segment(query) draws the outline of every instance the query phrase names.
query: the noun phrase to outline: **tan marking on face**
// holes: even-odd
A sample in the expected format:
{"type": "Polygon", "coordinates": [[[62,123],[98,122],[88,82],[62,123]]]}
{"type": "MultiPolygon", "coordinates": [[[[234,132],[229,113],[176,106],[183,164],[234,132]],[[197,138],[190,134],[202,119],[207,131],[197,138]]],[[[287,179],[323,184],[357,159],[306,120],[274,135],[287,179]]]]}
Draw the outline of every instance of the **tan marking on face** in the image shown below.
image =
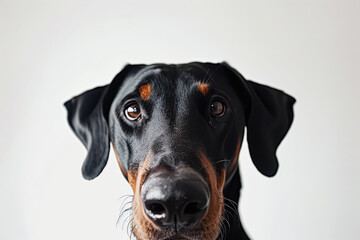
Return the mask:
{"type": "Polygon", "coordinates": [[[144,161],[140,165],[137,170],[134,171],[130,170],[128,175],[129,177],[129,182],[132,188],[134,193],[134,197],[132,202],[133,218],[133,233],[138,240],[145,239],[152,239],[152,233],[155,229],[159,231],[161,229],[152,223],[152,222],[145,213],[142,202],[141,197],[141,189],[151,162],[151,152],[146,157],[144,161]]]}
{"type": "Polygon", "coordinates": [[[219,235],[220,231],[220,217],[222,214],[224,209],[223,206],[223,198],[222,191],[225,181],[225,170],[223,169],[219,175],[216,172],[210,161],[204,153],[201,150],[199,153],[200,160],[206,172],[207,176],[207,181],[209,185],[210,189],[210,201],[207,214],[200,222],[200,223],[205,231],[202,232],[203,239],[215,239],[219,235]]]}
{"type": "Polygon", "coordinates": [[[222,194],[223,187],[225,183],[226,176],[226,172],[225,169],[222,169],[220,174],[217,179],[217,188],[220,192],[220,189],[222,194]]]}
{"type": "Polygon", "coordinates": [[[151,85],[149,84],[143,84],[145,85],[141,85],[139,88],[139,92],[142,99],[146,101],[148,100],[151,94],[151,85]]]}
{"type": "Polygon", "coordinates": [[[129,169],[128,174],[128,180],[131,187],[135,195],[136,187],[136,183],[138,174],[137,170],[129,169]]]}
{"type": "Polygon", "coordinates": [[[231,174],[236,168],[238,161],[240,151],[242,143],[242,139],[240,138],[238,141],[235,154],[229,169],[228,172],[228,174],[231,174]]]}
{"type": "Polygon", "coordinates": [[[122,173],[127,180],[128,176],[126,175],[128,175],[126,171],[122,165],[118,156],[117,151],[116,153],[116,149],[113,142],[112,144],[113,148],[118,164],[122,173]]]}
{"type": "Polygon", "coordinates": [[[210,89],[209,84],[203,83],[199,82],[201,83],[198,83],[198,87],[201,93],[205,96],[208,94],[209,90],[210,89]]]}

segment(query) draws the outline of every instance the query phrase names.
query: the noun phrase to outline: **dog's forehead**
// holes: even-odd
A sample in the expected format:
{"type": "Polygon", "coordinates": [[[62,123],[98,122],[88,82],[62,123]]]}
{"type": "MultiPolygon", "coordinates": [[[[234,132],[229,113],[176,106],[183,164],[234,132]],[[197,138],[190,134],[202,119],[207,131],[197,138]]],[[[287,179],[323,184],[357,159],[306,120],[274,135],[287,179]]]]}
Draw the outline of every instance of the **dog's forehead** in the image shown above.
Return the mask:
{"type": "MultiPolygon", "coordinates": [[[[193,62],[195,63],[183,64],[155,64],[146,66],[135,74],[131,75],[125,79],[124,83],[119,90],[119,95],[124,96],[137,92],[142,85],[150,84],[154,91],[161,92],[174,91],[177,89],[191,88],[194,84],[205,83],[210,86],[213,82],[214,73],[216,72],[221,65],[220,64],[202,63],[193,62]]],[[[206,85],[201,85],[200,88],[203,87],[206,85]]]]}
{"type": "Polygon", "coordinates": [[[137,83],[139,85],[151,82],[160,86],[164,85],[167,86],[173,86],[181,82],[181,83],[190,84],[197,81],[212,81],[209,74],[211,71],[211,66],[205,66],[205,64],[184,64],[172,65],[158,64],[156,65],[151,65],[145,68],[136,75],[137,83]]]}

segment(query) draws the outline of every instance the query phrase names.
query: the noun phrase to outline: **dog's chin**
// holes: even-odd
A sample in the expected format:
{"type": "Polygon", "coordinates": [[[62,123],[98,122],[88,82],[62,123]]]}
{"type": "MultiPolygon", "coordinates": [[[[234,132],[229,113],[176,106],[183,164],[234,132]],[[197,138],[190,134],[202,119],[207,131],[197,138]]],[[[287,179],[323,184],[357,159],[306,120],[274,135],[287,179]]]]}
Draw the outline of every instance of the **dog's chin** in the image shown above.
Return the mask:
{"type": "Polygon", "coordinates": [[[180,230],[177,232],[170,231],[164,230],[157,230],[153,229],[149,231],[144,231],[140,229],[136,229],[133,233],[137,240],[205,240],[203,239],[210,240],[215,240],[220,232],[215,231],[215,229],[210,229],[206,230],[200,227],[195,229],[189,230],[180,230]]]}
{"type": "Polygon", "coordinates": [[[162,229],[154,226],[152,223],[148,222],[150,224],[144,224],[148,227],[143,228],[139,226],[135,227],[133,225],[133,229],[132,233],[134,237],[135,236],[137,240],[205,240],[203,239],[210,240],[215,240],[219,234],[217,227],[204,226],[204,222],[199,224],[190,229],[180,229],[176,232],[172,230],[168,229],[162,229]]]}
{"type": "Polygon", "coordinates": [[[192,240],[199,239],[201,238],[197,238],[186,236],[182,234],[176,234],[172,236],[167,238],[164,238],[164,240],[192,240]]]}

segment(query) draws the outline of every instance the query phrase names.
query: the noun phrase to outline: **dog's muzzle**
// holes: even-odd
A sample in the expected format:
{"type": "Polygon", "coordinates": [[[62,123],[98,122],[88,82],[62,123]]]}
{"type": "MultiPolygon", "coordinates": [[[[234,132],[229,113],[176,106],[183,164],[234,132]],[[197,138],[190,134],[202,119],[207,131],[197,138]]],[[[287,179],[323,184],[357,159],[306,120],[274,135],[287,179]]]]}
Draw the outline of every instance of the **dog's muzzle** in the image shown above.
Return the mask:
{"type": "Polygon", "coordinates": [[[152,222],[163,229],[171,230],[176,232],[185,228],[190,228],[196,225],[205,215],[208,209],[210,198],[210,193],[208,184],[203,179],[200,175],[190,171],[182,170],[184,171],[157,171],[148,176],[141,188],[141,198],[144,208],[146,214],[152,222]]]}

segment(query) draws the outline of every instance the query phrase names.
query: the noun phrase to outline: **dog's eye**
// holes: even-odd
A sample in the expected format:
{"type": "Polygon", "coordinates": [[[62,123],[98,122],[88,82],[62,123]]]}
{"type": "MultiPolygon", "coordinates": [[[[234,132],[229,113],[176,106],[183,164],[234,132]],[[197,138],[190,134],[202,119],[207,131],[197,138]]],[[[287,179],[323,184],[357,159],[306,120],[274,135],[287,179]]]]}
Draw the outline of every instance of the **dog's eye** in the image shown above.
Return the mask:
{"type": "Polygon", "coordinates": [[[127,106],[125,110],[125,114],[126,118],[132,121],[139,120],[141,117],[141,111],[139,105],[136,103],[131,103],[131,104],[127,106]]]}
{"type": "Polygon", "coordinates": [[[210,114],[215,117],[221,117],[225,114],[226,110],[226,105],[222,102],[218,100],[216,100],[212,102],[210,106],[210,114]]]}

